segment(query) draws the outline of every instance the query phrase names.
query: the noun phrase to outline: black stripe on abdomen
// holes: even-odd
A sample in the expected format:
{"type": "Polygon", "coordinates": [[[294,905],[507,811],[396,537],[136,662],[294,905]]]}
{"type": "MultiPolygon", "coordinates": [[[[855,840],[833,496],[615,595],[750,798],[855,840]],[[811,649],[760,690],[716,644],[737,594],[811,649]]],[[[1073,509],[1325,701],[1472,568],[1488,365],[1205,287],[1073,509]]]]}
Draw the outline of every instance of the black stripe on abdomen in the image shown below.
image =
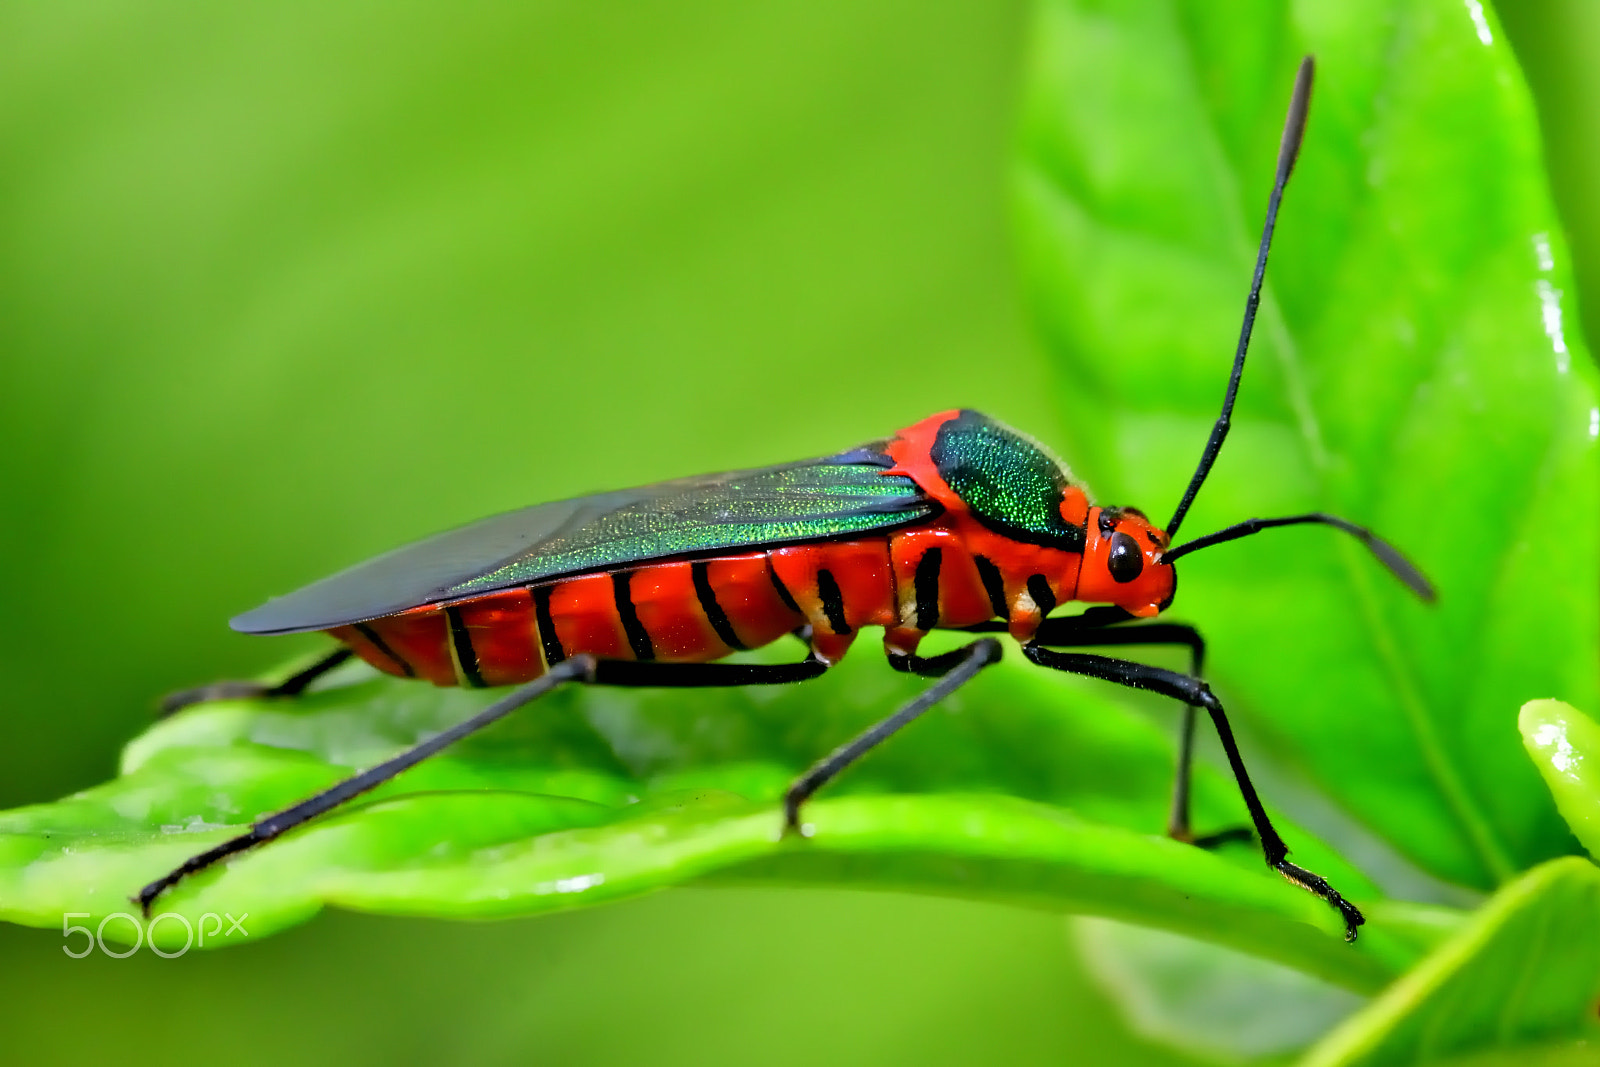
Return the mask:
{"type": "Polygon", "coordinates": [[[450,639],[463,680],[473,687],[482,688],[487,686],[481,674],[477,656],[468,630],[457,607],[446,606],[444,610],[448,623],[450,639]]]}
{"type": "Polygon", "coordinates": [[[942,557],[942,548],[934,547],[926,550],[919,561],[914,575],[915,613],[915,628],[924,632],[933,630],[937,625],[939,618],[939,581],[942,557]]]}
{"type": "Polygon", "coordinates": [[[778,575],[772,564],[769,555],[767,563],[767,571],[770,581],[783,604],[792,612],[801,615],[801,609],[791,593],[778,575]]]}
{"type": "Polygon", "coordinates": [[[816,573],[817,590],[824,614],[835,635],[846,635],[851,633],[852,629],[847,623],[842,591],[830,571],[826,569],[819,569],[816,573]]]}
{"type": "Polygon", "coordinates": [[[1046,578],[1043,574],[1033,574],[1027,581],[1027,589],[1030,596],[1039,609],[1041,617],[1049,614],[1057,604],[1057,599],[1046,578]]]}
{"type": "Polygon", "coordinates": [[[653,660],[655,655],[651,638],[639,618],[630,593],[631,571],[617,571],[612,573],[612,581],[615,606],[630,646],[637,660],[644,661],[653,660]]]}
{"type": "Polygon", "coordinates": [[[1003,577],[998,567],[985,556],[975,555],[973,559],[995,615],[999,618],[1009,622],[1009,606],[1006,599],[1003,577]]]}
{"type": "Polygon", "coordinates": [[[709,561],[702,560],[692,563],[691,576],[699,603],[708,621],[720,640],[732,649],[745,650],[748,646],[742,642],[718,600],[709,577],[709,561]]]}
{"type": "Polygon", "coordinates": [[[535,607],[536,622],[545,659],[548,666],[552,666],[563,661],[567,658],[554,624],[550,605],[553,587],[549,585],[530,588],[535,607]]]}
{"type": "Polygon", "coordinates": [[[373,628],[363,623],[354,623],[353,628],[360,633],[375,647],[399,666],[407,678],[416,678],[415,672],[411,665],[393,650],[373,628]]]}

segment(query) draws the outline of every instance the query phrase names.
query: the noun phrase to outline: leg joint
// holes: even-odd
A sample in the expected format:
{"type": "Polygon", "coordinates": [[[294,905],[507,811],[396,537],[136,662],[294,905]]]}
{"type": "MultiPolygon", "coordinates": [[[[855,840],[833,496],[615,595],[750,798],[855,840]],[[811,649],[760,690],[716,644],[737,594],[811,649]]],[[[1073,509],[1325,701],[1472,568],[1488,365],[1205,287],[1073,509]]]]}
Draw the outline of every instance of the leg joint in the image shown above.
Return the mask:
{"type": "Polygon", "coordinates": [[[586,684],[594,684],[598,681],[599,659],[590,653],[580,653],[569,658],[552,668],[552,673],[567,668],[560,677],[576,679],[581,678],[586,684]]]}
{"type": "Polygon", "coordinates": [[[1002,646],[999,640],[991,637],[981,639],[956,649],[930,657],[924,657],[891,651],[885,656],[889,664],[896,671],[927,677],[942,677],[958,667],[969,664],[976,668],[984,667],[1000,661],[1002,654],[1002,646]]]}

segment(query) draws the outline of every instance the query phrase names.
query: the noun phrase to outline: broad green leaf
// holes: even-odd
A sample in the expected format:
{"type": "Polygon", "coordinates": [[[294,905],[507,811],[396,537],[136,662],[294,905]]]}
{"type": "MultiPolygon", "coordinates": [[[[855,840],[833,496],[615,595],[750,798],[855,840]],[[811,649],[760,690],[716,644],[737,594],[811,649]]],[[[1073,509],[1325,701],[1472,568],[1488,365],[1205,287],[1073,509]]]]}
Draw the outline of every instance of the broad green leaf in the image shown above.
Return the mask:
{"type": "MultiPolygon", "coordinates": [[[[325,904],[412,915],[500,917],[589,904],[696,879],[744,883],[825,883],[945,893],[1098,914],[1179,931],[1266,956],[1358,990],[1373,991],[1406,966],[1435,935],[1414,922],[1373,920],[1356,946],[1345,945],[1332,909],[1267,872],[1252,845],[1212,854],[1159,837],[1172,750],[1159,727],[1087,685],[1004,663],[843,777],[807,809],[813,838],[779,840],[778,796],[797,771],[916,690],[918,684],[858,655],[819,682],[764,691],[562,691],[419,766],[358,804],[184,884],[157,905],[197,923],[205,913],[250,913],[253,936],[304,920],[325,904]]],[[[121,910],[139,886],[246,825],[471,712],[485,695],[380,678],[280,703],[219,702],[187,709],[129,744],[119,779],[64,800],[0,814],[0,917],[58,927],[65,912],[88,913],[92,925],[121,910]]],[[[1300,859],[1364,902],[1374,894],[1363,878],[1294,826],[1285,826],[1300,859]]],[[[1197,784],[1200,826],[1225,826],[1243,815],[1229,785],[1206,773],[1197,784]]],[[[183,926],[175,918],[156,927],[161,940],[183,942],[183,926]]],[[[117,919],[105,936],[133,936],[117,919]]]]}
{"type": "Polygon", "coordinates": [[[1174,934],[1100,919],[1078,918],[1071,922],[1075,942],[1091,973],[1120,1008],[1133,1032],[1178,1049],[1200,1051],[1225,1059],[1246,1059],[1285,1054],[1305,1048],[1364,1002],[1359,997],[1307,975],[1264,960],[1174,934]]]}
{"type": "Polygon", "coordinates": [[[1041,5],[1029,64],[1017,196],[1026,285],[1061,376],[1066,451],[1105,502],[1139,505],[1164,522],[1193,469],[1223,393],[1296,63],[1308,52],[1319,62],[1305,145],[1288,191],[1232,436],[1178,541],[1247,517],[1327,510],[1372,527],[1398,544],[1439,586],[1438,607],[1420,605],[1347,539],[1322,528],[1275,531],[1185,559],[1174,616],[1199,624],[1210,638],[1219,685],[1273,751],[1424,869],[1453,882],[1485,888],[1572,846],[1566,828],[1519,747],[1513,709],[1539,695],[1597,707],[1596,434],[1595,372],[1569,319],[1567,253],[1545,189],[1534,113],[1519,71],[1484,6],[1451,0],[1354,0],[1342,3],[1179,4],[1170,0],[1049,0],[1041,5]]]}
{"type": "Polygon", "coordinates": [[[1544,864],[1503,888],[1463,929],[1365,1009],[1345,1022],[1306,1056],[1301,1067],[1384,1067],[1422,1063],[1500,1065],[1592,1063],[1600,1046],[1600,1027],[1594,1018],[1600,995],[1600,869],[1582,858],[1569,857],[1544,864]]]}
{"type": "Polygon", "coordinates": [[[1518,719],[1525,747],[1549,787],[1558,808],[1576,836],[1594,857],[1600,857],[1600,724],[1563,702],[1547,699],[1531,701],[1522,708],[1518,719]]]}

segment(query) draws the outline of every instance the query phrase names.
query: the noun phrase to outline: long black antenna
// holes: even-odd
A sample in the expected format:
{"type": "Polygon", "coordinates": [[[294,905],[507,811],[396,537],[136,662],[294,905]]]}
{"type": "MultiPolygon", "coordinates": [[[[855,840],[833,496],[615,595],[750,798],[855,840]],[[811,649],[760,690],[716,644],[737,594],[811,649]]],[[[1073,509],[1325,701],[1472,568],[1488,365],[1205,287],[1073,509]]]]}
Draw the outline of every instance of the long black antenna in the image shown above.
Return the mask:
{"type": "Polygon", "coordinates": [[[1283,193],[1298,156],[1304,133],[1314,72],[1314,58],[1306,55],[1299,67],[1280,145],[1275,180],[1271,192],[1240,336],[1221,413],[1213,428],[1196,470],[1166,530],[1170,537],[1175,534],[1215,461],[1230,428],[1231,417],[1259,304],[1269,250],[1283,193]]]}
{"type": "Polygon", "coordinates": [[[1425,576],[1393,546],[1364,527],[1325,513],[1309,513],[1300,515],[1266,519],[1256,518],[1244,521],[1168,550],[1162,556],[1162,563],[1169,563],[1194,551],[1255,534],[1269,528],[1303,524],[1318,524],[1334,527],[1352,535],[1362,542],[1385,567],[1424,601],[1431,603],[1436,601],[1436,592],[1425,576]]]}

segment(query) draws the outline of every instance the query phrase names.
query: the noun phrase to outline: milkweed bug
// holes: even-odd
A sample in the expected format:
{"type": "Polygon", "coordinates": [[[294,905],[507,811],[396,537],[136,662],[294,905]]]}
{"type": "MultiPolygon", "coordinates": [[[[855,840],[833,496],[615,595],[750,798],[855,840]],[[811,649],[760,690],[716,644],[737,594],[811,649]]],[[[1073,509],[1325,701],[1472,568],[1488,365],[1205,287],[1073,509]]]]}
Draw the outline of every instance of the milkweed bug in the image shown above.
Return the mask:
{"type": "Polygon", "coordinates": [[[342,643],[337,652],[276,686],[228,682],[173,695],[167,709],[226,696],[290,697],[352,655],[389,674],[450,686],[519,687],[470,719],[255,825],[144,887],[135,900],[144,907],[184,877],[245,849],[263,844],[375,787],[440,750],[563,684],[706,687],[791,683],[818,677],[841,659],[863,627],[883,627],[887,661],[897,670],[936,679],[921,695],[815,764],[789,787],[783,803],[785,829],[803,832],[801,805],[833,777],[1000,658],[1001,641],[984,635],[939,656],[918,656],[919,641],[933,629],[1009,634],[1032,664],[1176,697],[1185,709],[1169,833],[1189,841],[1188,793],[1195,711],[1204,708],[1214,725],[1269,866],[1337,909],[1353,941],[1363,915],[1321,877],[1292,863],[1251,782],[1222,705],[1199,674],[1204,641],[1193,627],[1168,621],[1123,626],[1159,615],[1174,600],[1176,560],[1202,549],[1287,524],[1323,524],[1352,534],[1419,597],[1434,598],[1427,580],[1389,544],[1356,524],[1322,513],[1248,520],[1174,547],[1174,538],[1226,439],[1257,309],[1276,216],[1302,140],[1314,68],[1309,56],[1298,69],[1242,326],[1222,409],[1176,511],[1163,531],[1136,509],[1095,506],[1067,469],[1034,441],[972,410],[942,411],[884,440],[826,457],[774,467],[711,475],[524,508],[444,533],[360,564],[233,619],[233,629],[254,635],[325,631],[342,643]],[[1133,645],[1187,645],[1194,658],[1193,674],[1063,648],[1133,645]],[[781,664],[716,663],[731,653],[766,645],[791,632],[801,635],[809,650],[803,661],[781,664]],[[1050,616],[1069,600],[1091,604],[1078,615],[1050,616]]]}

